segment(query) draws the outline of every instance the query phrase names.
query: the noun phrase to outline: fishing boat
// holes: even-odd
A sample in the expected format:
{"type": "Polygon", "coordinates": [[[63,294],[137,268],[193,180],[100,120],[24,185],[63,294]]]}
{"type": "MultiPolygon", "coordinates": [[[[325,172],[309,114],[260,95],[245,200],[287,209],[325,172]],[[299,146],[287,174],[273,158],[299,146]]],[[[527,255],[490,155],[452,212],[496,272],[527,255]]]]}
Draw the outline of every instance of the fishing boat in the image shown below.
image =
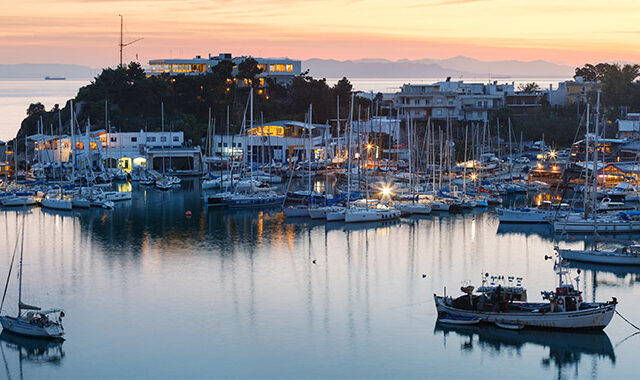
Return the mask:
{"type": "MultiPolygon", "coordinates": [[[[1,315],[4,304],[5,297],[3,296],[0,306],[0,323],[4,329],[13,333],[29,336],[47,338],[61,338],[64,334],[64,329],[62,325],[62,318],[65,316],[63,310],[56,308],[44,310],[37,306],[30,305],[22,302],[23,261],[25,225],[23,216],[21,235],[20,254],[18,268],[19,272],[18,277],[18,311],[17,316],[1,315]]],[[[6,295],[17,248],[13,254],[9,268],[7,279],[4,291],[4,295],[6,295]]]]}
{"type": "MultiPolygon", "coordinates": [[[[614,315],[617,302],[615,298],[608,302],[592,303],[583,302],[582,293],[579,289],[579,276],[574,278],[576,286],[572,284],[568,276],[566,264],[560,255],[556,255],[554,267],[558,278],[558,285],[554,291],[545,291],[541,292],[543,300],[548,302],[534,303],[526,302],[526,290],[522,286],[521,279],[517,278],[514,285],[514,277],[507,277],[509,282],[505,284],[494,279],[504,280],[504,276],[495,276],[490,279],[488,273],[483,276],[482,285],[477,291],[479,295],[473,295],[474,286],[460,287],[464,295],[456,298],[448,296],[438,296],[434,293],[434,298],[439,320],[454,317],[477,318],[486,323],[491,323],[503,328],[516,329],[531,327],[553,329],[596,329],[604,329],[609,323],[614,315]]],[[[545,256],[545,260],[554,258],[545,256]]]]}
{"type": "Polygon", "coordinates": [[[621,265],[640,265],[640,245],[630,245],[609,250],[601,250],[596,247],[590,250],[561,249],[555,246],[555,249],[563,259],[600,264],[621,265]]]}

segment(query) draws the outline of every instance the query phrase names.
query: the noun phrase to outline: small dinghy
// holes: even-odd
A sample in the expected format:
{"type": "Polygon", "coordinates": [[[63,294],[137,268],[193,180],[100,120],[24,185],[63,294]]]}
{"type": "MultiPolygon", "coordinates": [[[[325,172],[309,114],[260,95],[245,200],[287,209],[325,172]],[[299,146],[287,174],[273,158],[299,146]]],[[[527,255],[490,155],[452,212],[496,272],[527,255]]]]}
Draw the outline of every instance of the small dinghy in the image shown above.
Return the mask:
{"type": "Polygon", "coordinates": [[[524,327],[524,325],[520,324],[503,323],[499,322],[495,322],[495,325],[501,328],[511,330],[522,330],[524,327]]]}
{"type": "Polygon", "coordinates": [[[478,318],[452,315],[446,315],[439,318],[438,321],[440,323],[454,325],[473,325],[478,324],[482,321],[478,318]]]}

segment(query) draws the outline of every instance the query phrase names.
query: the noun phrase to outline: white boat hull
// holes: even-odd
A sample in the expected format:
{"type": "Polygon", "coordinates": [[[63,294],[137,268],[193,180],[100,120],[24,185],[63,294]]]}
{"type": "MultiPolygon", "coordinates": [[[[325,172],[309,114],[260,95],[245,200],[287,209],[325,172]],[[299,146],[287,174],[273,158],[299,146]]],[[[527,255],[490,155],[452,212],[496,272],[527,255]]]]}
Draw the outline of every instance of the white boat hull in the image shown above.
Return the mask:
{"type": "Polygon", "coordinates": [[[568,249],[558,249],[558,252],[563,259],[601,264],[620,265],[640,265],[640,256],[636,255],[619,253],[611,251],[572,250],[568,249]]]}
{"type": "Polygon", "coordinates": [[[68,200],[64,199],[51,198],[49,199],[42,199],[41,202],[41,206],[46,208],[58,210],[63,210],[68,211],[72,210],[72,202],[68,200]]]}
{"type": "Polygon", "coordinates": [[[132,193],[129,191],[123,192],[119,192],[114,191],[110,192],[104,192],[104,197],[105,195],[106,200],[114,202],[118,201],[122,201],[131,200],[132,198],[132,193]]]}
{"type": "Polygon", "coordinates": [[[426,204],[416,203],[403,203],[405,204],[400,204],[395,207],[403,213],[408,214],[427,215],[431,213],[432,209],[431,205],[426,204]]]}
{"type": "Polygon", "coordinates": [[[560,312],[538,313],[531,312],[529,313],[522,312],[518,313],[510,312],[487,312],[472,310],[464,310],[455,308],[445,305],[443,297],[439,297],[434,295],[436,306],[439,313],[471,318],[479,318],[482,322],[498,324],[551,329],[603,329],[609,324],[615,312],[615,304],[601,304],[597,307],[578,311],[560,312]]]}
{"type": "Polygon", "coordinates": [[[380,221],[395,219],[400,217],[400,211],[391,209],[392,210],[376,209],[350,209],[345,212],[345,223],[371,222],[380,221]]]}
{"type": "Polygon", "coordinates": [[[554,222],[554,232],[573,233],[593,233],[597,230],[598,233],[619,233],[640,232],[640,221],[599,221],[594,225],[593,221],[582,221],[561,220],[554,222]]]}
{"type": "Polygon", "coordinates": [[[327,212],[325,216],[327,221],[329,222],[338,221],[344,221],[345,219],[345,214],[346,212],[347,211],[343,210],[341,211],[327,212]]]}
{"type": "Polygon", "coordinates": [[[10,197],[2,200],[1,202],[2,206],[9,207],[14,207],[29,206],[34,205],[37,203],[35,199],[27,196],[20,196],[16,197],[10,197]]]}
{"type": "Polygon", "coordinates": [[[532,209],[513,209],[497,208],[496,211],[498,215],[499,221],[502,223],[549,223],[551,215],[548,211],[544,211],[532,209]]]}
{"type": "Polygon", "coordinates": [[[17,318],[6,316],[2,316],[0,319],[0,323],[4,329],[14,333],[29,336],[38,337],[59,338],[64,335],[64,331],[60,325],[56,324],[52,324],[48,326],[40,326],[29,322],[21,318],[17,318]]]}

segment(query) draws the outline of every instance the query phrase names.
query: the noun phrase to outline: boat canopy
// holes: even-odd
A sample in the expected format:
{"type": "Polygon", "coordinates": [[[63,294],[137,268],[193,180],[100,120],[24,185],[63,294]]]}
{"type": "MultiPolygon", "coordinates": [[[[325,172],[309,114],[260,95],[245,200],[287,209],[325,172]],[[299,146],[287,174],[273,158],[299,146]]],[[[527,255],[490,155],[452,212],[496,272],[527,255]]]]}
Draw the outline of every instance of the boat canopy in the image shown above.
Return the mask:
{"type": "Polygon", "coordinates": [[[19,308],[23,310],[41,310],[41,308],[39,307],[30,305],[20,302],[19,304],[19,308]]]}

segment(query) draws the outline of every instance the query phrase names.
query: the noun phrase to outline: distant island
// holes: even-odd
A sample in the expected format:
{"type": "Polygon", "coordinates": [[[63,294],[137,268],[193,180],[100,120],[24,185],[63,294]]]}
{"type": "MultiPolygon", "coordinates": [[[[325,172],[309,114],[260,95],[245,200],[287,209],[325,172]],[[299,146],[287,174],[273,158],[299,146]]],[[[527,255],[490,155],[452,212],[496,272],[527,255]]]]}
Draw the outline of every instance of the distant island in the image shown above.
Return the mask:
{"type": "Polygon", "coordinates": [[[102,69],[97,69],[86,66],[71,64],[48,63],[44,64],[22,63],[24,64],[0,64],[0,79],[22,79],[73,78],[80,78],[84,79],[94,77],[100,73],[102,69]]]}

